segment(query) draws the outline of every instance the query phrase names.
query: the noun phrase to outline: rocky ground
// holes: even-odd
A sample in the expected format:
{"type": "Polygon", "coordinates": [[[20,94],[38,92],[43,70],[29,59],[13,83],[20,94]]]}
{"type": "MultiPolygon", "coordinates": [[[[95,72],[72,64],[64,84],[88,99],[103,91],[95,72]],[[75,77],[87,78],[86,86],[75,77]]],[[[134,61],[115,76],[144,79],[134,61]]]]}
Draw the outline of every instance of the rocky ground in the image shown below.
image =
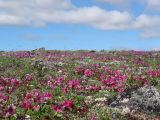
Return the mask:
{"type": "Polygon", "coordinates": [[[147,51],[149,52],[141,51],[87,51],[83,50],[77,51],[50,51],[43,49],[38,49],[40,50],[9,52],[0,51],[0,120],[160,120],[160,60],[160,52],[156,51],[147,51]]]}

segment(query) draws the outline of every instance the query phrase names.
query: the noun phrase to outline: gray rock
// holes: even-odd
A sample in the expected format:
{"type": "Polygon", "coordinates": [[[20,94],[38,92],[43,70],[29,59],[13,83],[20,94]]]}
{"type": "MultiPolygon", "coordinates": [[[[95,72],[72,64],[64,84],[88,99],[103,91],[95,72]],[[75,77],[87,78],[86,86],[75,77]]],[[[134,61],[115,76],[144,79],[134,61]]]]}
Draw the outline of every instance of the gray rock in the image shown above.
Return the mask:
{"type": "Polygon", "coordinates": [[[160,114],[160,94],[157,89],[153,86],[144,86],[133,92],[129,101],[128,104],[129,105],[131,109],[138,110],[143,110],[145,112],[150,113],[154,112],[156,114],[160,114]]]}
{"type": "Polygon", "coordinates": [[[131,89],[129,89],[120,94],[115,97],[111,99],[108,99],[108,103],[109,107],[115,109],[115,108],[120,110],[124,114],[131,112],[138,111],[136,110],[141,111],[148,114],[153,113],[157,115],[160,115],[160,94],[157,89],[153,86],[143,86],[143,87],[131,89]]]}
{"type": "Polygon", "coordinates": [[[36,68],[40,70],[47,69],[52,69],[53,66],[51,62],[39,59],[34,61],[33,61],[31,65],[36,68]]]}

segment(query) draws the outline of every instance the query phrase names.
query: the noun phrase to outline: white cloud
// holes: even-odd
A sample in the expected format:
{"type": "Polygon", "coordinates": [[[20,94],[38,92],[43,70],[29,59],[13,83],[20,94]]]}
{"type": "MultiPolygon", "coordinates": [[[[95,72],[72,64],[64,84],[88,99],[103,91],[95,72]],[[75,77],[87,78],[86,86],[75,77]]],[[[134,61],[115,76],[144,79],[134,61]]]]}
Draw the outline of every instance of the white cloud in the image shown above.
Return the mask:
{"type": "Polygon", "coordinates": [[[82,7],[78,8],[73,5],[70,0],[18,0],[13,0],[15,1],[9,0],[0,0],[0,24],[3,25],[3,24],[7,25],[26,25],[30,24],[31,25],[42,26],[46,24],[47,23],[65,23],[84,24],[101,29],[109,30],[112,29],[122,29],[127,28],[130,21],[131,21],[131,17],[129,13],[125,12],[113,11],[106,11],[100,8],[95,6],[91,7],[82,7]]]}
{"type": "Polygon", "coordinates": [[[0,14],[0,25],[29,25],[29,21],[27,21],[24,17],[12,15],[6,14],[0,14]]]}
{"type": "Polygon", "coordinates": [[[160,36],[160,31],[149,30],[145,30],[140,36],[142,38],[146,39],[159,38],[160,36]]]}
{"type": "MultiPolygon", "coordinates": [[[[141,4],[147,7],[141,8],[144,10],[142,10],[143,12],[142,13],[145,11],[147,14],[147,10],[149,10],[149,12],[154,12],[155,16],[145,14],[141,14],[140,15],[136,17],[134,16],[131,23],[128,28],[135,29],[135,30],[139,30],[141,33],[140,32],[140,37],[145,38],[149,38],[160,37],[160,18],[159,14],[156,15],[157,12],[154,10],[160,10],[160,0],[95,0],[98,2],[103,2],[107,4],[116,5],[116,7],[113,8],[117,8],[117,6],[131,5],[131,6],[136,4],[141,4]]],[[[124,10],[128,8],[123,7],[124,10]]]]}
{"type": "Polygon", "coordinates": [[[138,16],[136,20],[133,25],[134,25],[135,28],[144,28],[142,29],[149,28],[159,28],[160,26],[159,22],[160,24],[160,16],[150,16],[145,14],[141,14],[143,15],[138,16]]]}
{"type": "Polygon", "coordinates": [[[46,13],[51,15],[52,17],[52,13],[61,10],[68,10],[73,8],[74,7],[71,3],[70,0],[26,0],[28,1],[24,0],[0,0],[0,23],[1,25],[5,24],[14,25],[24,25],[28,24],[33,25],[33,24],[37,26],[45,24],[46,21],[43,21],[39,19],[37,15],[41,13],[44,14],[46,13]]]}
{"type": "Polygon", "coordinates": [[[147,2],[149,9],[150,7],[153,11],[153,9],[156,10],[160,10],[160,0],[148,0],[148,4],[147,2]]]}
{"type": "Polygon", "coordinates": [[[142,31],[141,37],[145,38],[149,38],[160,37],[160,16],[151,16],[143,14],[139,16],[138,16],[135,21],[134,20],[132,26],[134,29],[138,29],[142,31]]]}
{"type": "MultiPolygon", "coordinates": [[[[142,32],[141,36],[148,37],[146,36],[153,37],[157,37],[159,32],[160,24],[159,26],[160,20],[160,16],[150,16],[145,14],[139,15],[139,16],[135,18],[129,13],[125,11],[123,12],[116,10],[112,10],[108,11],[96,6],[86,7],[77,7],[72,4],[70,0],[16,0],[0,0],[0,25],[22,25],[39,26],[43,26],[48,23],[55,23],[76,24],[83,24],[96,28],[104,30],[121,30],[132,29],[141,30],[142,32]],[[148,29],[155,31],[153,32],[148,32],[148,29]]],[[[112,4],[123,4],[127,2],[127,0],[104,0],[112,4]]],[[[152,2],[153,6],[155,3],[152,2]]]]}
{"type": "Polygon", "coordinates": [[[94,1],[100,2],[104,2],[114,5],[121,5],[125,4],[129,2],[129,0],[96,0],[94,1]]]}
{"type": "Polygon", "coordinates": [[[119,6],[123,5],[123,6],[127,4],[130,5],[134,5],[135,3],[138,4],[142,4],[149,8],[149,9],[154,10],[160,10],[160,0],[94,0],[97,2],[102,2],[108,4],[119,6]]]}
{"type": "Polygon", "coordinates": [[[52,16],[48,13],[40,13],[38,17],[44,21],[51,22],[75,23],[90,25],[90,26],[95,27],[101,29],[107,30],[116,29],[116,30],[123,29],[128,27],[130,20],[131,22],[131,17],[128,12],[110,11],[106,11],[98,7],[85,7],[81,8],[77,8],[69,11],[57,11],[53,13],[52,12],[52,16]]]}

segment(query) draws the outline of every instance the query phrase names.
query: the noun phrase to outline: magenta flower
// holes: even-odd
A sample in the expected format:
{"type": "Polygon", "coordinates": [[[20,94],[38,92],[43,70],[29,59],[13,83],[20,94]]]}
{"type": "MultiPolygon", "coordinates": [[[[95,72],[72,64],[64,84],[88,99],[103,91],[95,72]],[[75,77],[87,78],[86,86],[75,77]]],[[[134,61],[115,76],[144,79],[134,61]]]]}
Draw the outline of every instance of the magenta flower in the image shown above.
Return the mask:
{"type": "Polygon", "coordinates": [[[62,103],[63,107],[69,109],[73,107],[73,102],[71,100],[67,100],[62,103]]]}
{"type": "Polygon", "coordinates": [[[69,88],[80,89],[82,87],[81,84],[81,80],[69,80],[68,82],[68,86],[69,88]]]}
{"type": "Polygon", "coordinates": [[[43,95],[44,100],[48,100],[52,99],[52,94],[48,92],[45,92],[43,95]]]}
{"type": "Polygon", "coordinates": [[[20,81],[16,79],[11,79],[11,84],[15,84],[17,87],[20,83],[20,81]]]}
{"type": "Polygon", "coordinates": [[[6,96],[2,93],[0,93],[0,103],[1,101],[5,101],[9,98],[6,96]]]}
{"type": "Polygon", "coordinates": [[[116,90],[120,93],[124,91],[124,88],[119,88],[116,90]]]}
{"type": "Polygon", "coordinates": [[[25,109],[30,109],[32,106],[31,101],[27,100],[29,101],[23,101],[22,103],[22,107],[25,109]]]}
{"type": "Polygon", "coordinates": [[[95,85],[89,85],[91,86],[87,86],[86,89],[87,90],[100,90],[100,87],[95,85]]]}
{"type": "Polygon", "coordinates": [[[62,112],[62,107],[59,105],[52,105],[51,107],[54,111],[58,112],[62,112]]]}
{"type": "Polygon", "coordinates": [[[83,74],[84,72],[84,68],[76,68],[75,71],[75,73],[79,74],[83,74]]]}
{"type": "Polygon", "coordinates": [[[84,71],[84,75],[88,77],[90,77],[94,74],[93,71],[89,70],[91,69],[87,69],[84,71]]]}
{"type": "Polygon", "coordinates": [[[59,76],[61,77],[58,77],[54,79],[53,79],[50,77],[47,83],[48,85],[49,86],[54,89],[56,87],[61,85],[65,79],[65,77],[63,76],[59,76]]]}
{"type": "Polygon", "coordinates": [[[40,108],[40,106],[38,105],[36,105],[31,108],[35,111],[38,111],[40,108]]]}
{"type": "Polygon", "coordinates": [[[94,112],[93,114],[92,112],[91,119],[91,120],[95,120],[94,112]]]}
{"type": "Polygon", "coordinates": [[[16,107],[13,105],[11,105],[11,107],[10,105],[6,111],[6,117],[12,116],[15,112],[16,107]]]}
{"type": "Polygon", "coordinates": [[[144,85],[148,85],[149,83],[149,81],[147,80],[142,81],[144,82],[144,85]]]}
{"type": "Polygon", "coordinates": [[[27,93],[25,98],[28,99],[30,99],[34,96],[30,93],[27,93]]]}
{"type": "Polygon", "coordinates": [[[34,102],[40,103],[44,102],[43,96],[40,94],[35,97],[34,98],[34,102]]]}
{"type": "Polygon", "coordinates": [[[33,78],[30,74],[26,74],[25,77],[26,82],[27,81],[31,81],[33,78]]]}
{"type": "Polygon", "coordinates": [[[68,87],[66,86],[62,88],[63,93],[65,93],[65,95],[68,91],[68,87]]]}
{"type": "Polygon", "coordinates": [[[1,91],[5,88],[3,86],[0,86],[0,91],[1,91]]]}

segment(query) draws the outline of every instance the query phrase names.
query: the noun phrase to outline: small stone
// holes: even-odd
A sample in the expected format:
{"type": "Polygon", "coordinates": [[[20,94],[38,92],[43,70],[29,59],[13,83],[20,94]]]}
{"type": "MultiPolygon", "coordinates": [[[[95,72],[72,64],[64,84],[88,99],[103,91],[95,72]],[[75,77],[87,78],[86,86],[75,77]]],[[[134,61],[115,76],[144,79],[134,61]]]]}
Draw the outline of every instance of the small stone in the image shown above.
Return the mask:
{"type": "Polygon", "coordinates": [[[116,107],[117,106],[117,102],[115,101],[111,103],[110,106],[112,107],[116,107]]]}
{"type": "Polygon", "coordinates": [[[96,103],[95,106],[97,107],[101,107],[105,106],[105,103],[103,103],[99,102],[101,103],[96,103]]]}
{"type": "Polygon", "coordinates": [[[122,103],[128,103],[129,99],[128,98],[124,98],[121,102],[122,103]]]}
{"type": "Polygon", "coordinates": [[[108,100],[104,97],[102,98],[96,98],[95,101],[97,102],[98,101],[99,102],[103,102],[108,100]]]}
{"type": "Polygon", "coordinates": [[[85,99],[85,103],[87,104],[91,104],[95,101],[94,100],[92,96],[87,96],[85,99]]]}
{"type": "Polygon", "coordinates": [[[128,107],[125,107],[124,109],[123,107],[122,114],[125,114],[130,113],[130,109],[128,107]]]}
{"type": "Polygon", "coordinates": [[[25,120],[31,120],[31,117],[29,115],[25,115],[25,120]]]}

